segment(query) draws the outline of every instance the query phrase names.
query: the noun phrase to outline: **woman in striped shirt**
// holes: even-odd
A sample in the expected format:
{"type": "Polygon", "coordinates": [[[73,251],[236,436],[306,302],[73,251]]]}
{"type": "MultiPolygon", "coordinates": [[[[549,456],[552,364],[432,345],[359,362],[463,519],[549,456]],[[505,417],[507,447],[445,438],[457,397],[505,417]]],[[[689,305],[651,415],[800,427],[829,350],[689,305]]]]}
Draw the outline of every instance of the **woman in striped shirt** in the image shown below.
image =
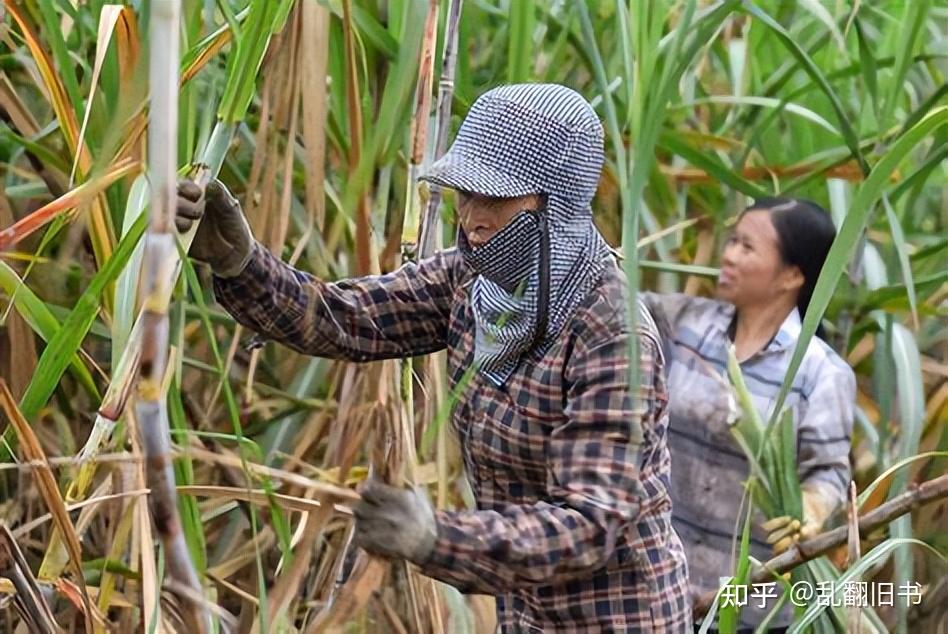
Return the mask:
{"type": "MultiPolygon", "coordinates": [[[[693,596],[713,591],[734,571],[733,546],[741,531],[740,503],[749,468],[744,454],[732,436],[729,422],[736,419],[726,375],[727,348],[732,344],[755,405],[764,420],[769,419],[795,347],[812,292],[836,232],[827,212],[811,201],[771,198],[757,201],[741,215],[724,248],[715,300],[678,294],[647,294],[650,305],[664,313],[671,327],[674,352],[669,367],[670,418],[669,445],[672,458],[673,524],[686,549],[693,596]]],[[[849,452],[856,384],[851,368],[820,338],[811,339],[785,404],[793,413],[797,442],[798,473],[803,495],[803,520],[770,534],[756,522],[751,541],[752,556],[762,561],[794,541],[818,531],[834,510],[843,503],[850,480],[849,452]]],[[[748,605],[742,613],[742,626],[755,625],[777,601],[773,598],[763,611],[748,605]]]]}

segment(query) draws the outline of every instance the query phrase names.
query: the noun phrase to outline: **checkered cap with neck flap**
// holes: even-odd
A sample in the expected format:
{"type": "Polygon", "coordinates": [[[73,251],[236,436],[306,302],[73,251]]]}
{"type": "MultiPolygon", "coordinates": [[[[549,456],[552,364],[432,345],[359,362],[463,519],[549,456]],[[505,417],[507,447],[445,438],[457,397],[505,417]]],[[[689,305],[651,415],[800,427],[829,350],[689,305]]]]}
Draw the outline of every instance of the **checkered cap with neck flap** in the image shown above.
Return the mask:
{"type": "Polygon", "coordinates": [[[485,93],[474,102],[458,131],[456,139],[446,154],[434,163],[422,179],[450,188],[492,197],[509,198],[541,193],[558,195],[578,207],[587,206],[593,198],[603,163],[603,129],[594,111],[581,95],[569,88],[555,84],[518,84],[497,87],[485,93]]]}
{"type": "Polygon", "coordinates": [[[521,84],[496,87],[475,100],[450,149],[421,179],[457,190],[500,199],[537,194],[545,202],[540,210],[524,210],[482,246],[473,250],[461,230],[457,246],[477,275],[470,292],[476,327],[475,358],[482,372],[496,384],[503,384],[526,354],[543,355],[586,295],[599,280],[610,250],[592,222],[590,203],[595,193],[604,159],[602,126],[595,112],[580,94],[564,86],[553,84],[521,84]]]}

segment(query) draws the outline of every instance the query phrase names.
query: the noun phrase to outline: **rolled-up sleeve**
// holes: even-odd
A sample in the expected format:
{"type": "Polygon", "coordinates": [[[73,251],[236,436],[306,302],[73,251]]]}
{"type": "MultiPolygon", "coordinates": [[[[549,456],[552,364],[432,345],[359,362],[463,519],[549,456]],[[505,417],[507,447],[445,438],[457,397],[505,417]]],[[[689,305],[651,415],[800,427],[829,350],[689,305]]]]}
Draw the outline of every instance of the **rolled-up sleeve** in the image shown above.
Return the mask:
{"type": "Polygon", "coordinates": [[[664,404],[664,396],[656,398],[655,378],[660,355],[653,337],[640,337],[640,372],[637,399],[629,387],[628,332],[598,330],[593,324],[578,339],[564,370],[566,422],[551,430],[548,454],[549,498],[530,505],[512,505],[484,511],[438,512],[439,535],[433,557],[422,567],[424,572],[466,591],[498,594],[535,585],[563,582],[586,575],[604,566],[614,554],[617,538],[627,525],[638,522],[642,501],[639,448],[634,424],[652,425],[664,404]]]}
{"type": "Polygon", "coordinates": [[[812,488],[818,488],[838,506],[846,500],[851,474],[849,454],[853,426],[856,391],[855,377],[852,369],[840,359],[825,359],[813,378],[811,391],[807,395],[798,428],[798,474],[803,485],[812,488]]]}
{"type": "Polygon", "coordinates": [[[265,247],[256,242],[250,262],[240,275],[230,278],[214,277],[214,289],[217,300],[238,322],[266,338],[277,341],[304,354],[355,361],[365,361],[421,355],[445,348],[453,294],[460,260],[454,249],[443,251],[417,264],[409,263],[389,274],[356,278],[330,283],[293,268],[272,255],[265,247]]]}

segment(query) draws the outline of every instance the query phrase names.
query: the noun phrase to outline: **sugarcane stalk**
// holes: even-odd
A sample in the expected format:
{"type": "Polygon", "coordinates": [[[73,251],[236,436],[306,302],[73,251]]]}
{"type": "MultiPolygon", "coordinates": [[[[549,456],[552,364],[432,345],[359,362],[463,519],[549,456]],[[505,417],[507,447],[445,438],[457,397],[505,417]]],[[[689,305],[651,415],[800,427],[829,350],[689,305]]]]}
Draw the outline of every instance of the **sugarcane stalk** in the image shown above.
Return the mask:
{"type": "MultiPolygon", "coordinates": [[[[926,481],[895,498],[860,516],[858,520],[858,535],[865,540],[872,532],[919,507],[948,498],[948,474],[926,481]]],[[[832,549],[846,543],[849,538],[850,526],[843,525],[793,545],[786,551],[764,563],[755,565],[751,572],[749,584],[755,584],[767,581],[802,564],[817,558],[832,549]]],[[[714,602],[717,592],[708,592],[696,602],[694,611],[697,617],[703,616],[714,602]]]]}
{"type": "MultiPolygon", "coordinates": [[[[463,0],[450,0],[446,17],[442,58],[441,74],[439,78],[435,120],[435,144],[429,163],[441,157],[447,151],[457,58],[459,23],[463,0]]],[[[421,202],[425,204],[425,210],[420,220],[416,251],[417,260],[428,258],[442,247],[442,224],[440,214],[440,205],[442,198],[442,188],[432,183],[423,190],[415,182],[418,174],[413,174],[409,181],[409,191],[413,193],[421,191],[421,202]]],[[[422,428],[427,428],[434,419],[434,414],[440,410],[443,393],[443,384],[441,370],[444,364],[444,354],[440,352],[424,357],[418,370],[418,382],[429,387],[429,402],[424,406],[422,428]]],[[[446,429],[442,426],[438,433],[438,459],[443,468],[443,454],[447,447],[446,429]]],[[[447,495],[447,483],[439,480],[437,497],[439,505],[445,502],[447,495]]],[[[429,94],[432,81],[426,81],[425,85],[429,94]]],[[[414,144],[423,151],[428,144],[414,144]]],[[[436,46],[436,42],[432,40],[432,52],[436,46]]],[[[434,67],[430,69],[433,78],[434,67]]],[[[406,221],[406,230],[410,227],[406,221]]]]}
{"type": "MultiPolygon", "coordinates": [[[[92,431],[81,452],[82,460],[78,479],[71,484],[67,494],[69,500],[82,500],[97,471],[96,457],[110,437],[112,431],[124,412],[138,374],[142,349],[142,330],[148,306],[143,306],[136,317],[127,342],[114,366],[112,379],[107,392],[101,403],[92,431]]],[[[237,122],[218,120],[190,176],[203,188],[220,170],[237,127],[237,122]]],[[[40,572],[54,578],[60,574],[69,559],[58,531],[54,529],[40,572]]],[[[192,60],[181,76],[181,83],[189,81],[233,35],[225,26],[216,35],[200,56],[192,60]]],[[[124,158],[139,141],[146,127],[147,115],[143,104],[142,112],[135,117],[133,125],[129,127],[126,141],[115,156],[124,158]]],[[[176,280],[181,270],[181,261],[177,250],[173,248],[163,262],[166,271],[172,271],[170,280],[176,280]]],[[[158,288],[153,298],[159,305],[170,301],[173,284],[166,284],[158,288]]],[[[187,234],[179,237],[186,252],[197,229],[196,224],[187,234]]],[[[246,19],[249,7],[237,15],[239,20],[246,19]]],[[[113,168],[123,167],[125,163],[116,163],[113,168]]]]}
{"type": "MultiPolygon", "coordinates": [[[[387,575],[390,565],[384,559],[359,552],[348,579],[339,579],[324,606],[311,623],[306,632],[324,632],[339,627],[362,609],[387,575]]],[[[349,109],[349,147],[348,164],[350,173],[355,173],[362,155],[362,108],[358,92],[358,71],[356,63],[351,0],[342,0],[344,61],[346,72],[346,102],[349,109]]],[[[344,391],[339,399],[341,411],[345,411],[347,404],[358,403],[363,394],[373,395],[383,410],[392,396],[388,389],[389,377],[395,370],[392,365],[397,361],[379,361],[361,366],[349,366],[346,370],[353,376],[362,375],[369,389],[365,391],[360,390],[344,391]]],[[[356,201],[356,275],[367,275],[380,272],[380,267],[372,244],[371,225],[371,204],[368,191],[363,191],[356,201]]],[[[396,473],[384,459],[373,459],[373,471],[384,480],[396,473]]],[[[339,551],[338,562],[344,562],[351,546],[351,533],[339,551]]],[[[343,464],[340,468],[340,478],[345,475],[349,465],[343,464]]],[[[376,446],[381,445],[382,434],[377,434],[376,446]]],[[[359,381],[355,379],[347,385],[359,385],[359,381]]],[[[378,430],[383,431],[386,427],[379,423],[378,430]]]]}
{"type": "MultiPolygon", "coordinates": [[[[351,9],[351,0],[343,0],[343,27],[346,76],[346,97],[349,114],[348,118],[350,141],[350,149],[348,159],[350,173],[354,173],[360,161],[363,143],[363,119],[361,103],[358,93],[358,74],[353,31],[354,27],[351,9]]],[[[356,202],[356,274],[366,275],[376,271],[373,265],[371,234],[371,208],[368,193],[362,192],[356,202]]]]}
{"type": "MultiPolygon", "coordinates": [[[[364,393],[373,396],[380,411],[389,414],[380,417],[371,454],[372,470],[375,476],[394,484],[400,485],[406,476],[412,482],[415,461],[412,425],[411,389],[405,389],[405,378],[410,376],[410,361],[389,360],[371,364],[357,370],[364,373],[367,389],[364,393]]],[[[360,551],[348,579],[338,585],[307,631],[322,632],[340,626],[362,609],[385,578],[390,565],[384,560],[360,551]]],[[[415,117],[412,121],[406,220],[410,244],[417,225],[410,220],[415,203],[414,183],[424,151],[430,105],[430,94],[433,83],[433,57],[435,49],[438,1],[430,0],[420,58],[420,69],[415,95],[415,117]]],[[[350,109],[350,143],[349,166],[354,173],[359,162],[361,150],[361,112],[358,108],[357,78],[352,49],[350,3],[346,0],[343,4],[347,76],[347,99],[350,109]]],[[[357,267],[360,274],[379,272],[381,264],[375,257],[370,238],[368,193],[362,193],[357,203],[356,220],[357,267]]],[[[431,603],[435,598],[427,583],[424,603],[431,603]]],[[[343,560],[350,546],[348,540],[339,553],[343,560]]],[[[394,244],[405,244],[403,230],[394,244]]],[[[340,400],[340,410],[345,409],[343,396],[340,400]]]]}
{"type": "Polygon", "coordinates": [[[143,263],[145,297],[142,316],[142,344],[135,406],[141,442],[146,461],[146,478],[150,489],[149,504],[152,519],[164,547],[169,585],[180,597],[186,624],[192,631],[204,633],[210,629],[210,615],[201,600],[202,588],[186,544],[178,512],[176,486],[170,447],[170,433],[162,383],[168,358],[168,310],[177,261],[173,220],[176,187],[180,0],[153,0],[151,5],[150,34],[151,52],[149,66],[151,101],[150,121],[148,131],[148,158],[150,182],[150,225],[146,238],[143,263]]]}
{"type": "MultiPolygon", "coordinates": [[[[340,626],[362,608],[387,575],[389,564],[383,559],[360,552],[349,578],[332,591],[324,608],[316,615],[307,632],[324,632],[340,626]]],[[[358,75],[354,39],[354,26],[350,0],[343,0],[343,39],[346,82],[346,99],[348,110],[349,141],[348,166],[351,174],[357,170],[363,149],[363,116],[358,91],[358,75]]],[[[355,272],[358,276],[378,273],[380,269],[371,238],[371,206],[368,192],[364,191],[356,199],[355,219],[356,223],[356,253],[355,272]]],[[[355,373],[363,373],[369,388],[364,394],[373,395],[383,408],[389,397],[386,387],[386,361],[348,368],[355,373]]],[[[347,411],[347,402],[356,402],[361,398],[358,390],[340,397],[340,411],[347,411]]],[[[348,538],[338,554],[340,564],[345,558],[351,545],[348,538]]],[[[378,465],[383,479],[388,470],[384,465],[378,465]]],[[[340,477],[344,477],[347,466],[340,467],[340,477]]]]}
{"type": "MultiPolygon", "coordinates": [[[[440,1],[430,0],[424,30],[416,88],[415,111],[411,129],[411,156],[407,181],[406,210],[400,242],[404,257],[421,259],[429,256],[440,246],[441,226],[436,205],[434,218],[428,212],[429,200],[419,186],[418,180],[423,166],[428,145],[432,91],[435,74],[434,60],[438,37],[437,30],[440,1]],[[421,214],[422,204],[426,213],[421,214]]],[[[436,633],[444,630],[442,599],[435,581],[422,575],[412,566],[405,564],[402,569],[406,577],[408,592],[411,631],[436,633]]],[[[401,361],[402,422],[401,435],[408,465],[413,468],[417,465],[415,432],[419,429],[413,397],[413,360],[405,359],[401,361]]],[[[444,364],[444,353],[440,352],[421,359],[418,379],[420,384],[432,388],[421,414],[423,429],[433,420],[432,412],[439,411],[442,392],[441,380],[441,368],[444,364]]],[[[436,145],[440,142],[439,155],[444,152],[447,134],[447,124],[437,127],[436,145]]],[[[457,15],[452,19],[449,14],[446,36],[453,32],[456,49],[457,15]]],[[[450,92],[446,94],[443,86],[439,86],[439,107],[446,102],[450,108],[450,92]]],[[[457,57],[449,52],[452,78],[449,85],[453,87],[453,61],[457,57]]],[[[452,1],[456,13],[458,3],[452,1]]]]}
{"type": "MultiPolygon", "coordinates": [[[[437,44],[438,0],[429,0],[419,60],[419,69],[415,91],[414,115],[411,122],[410,135],[411,146],[406,184],[406,200],[401,234],[394,237],[389,244],[401,244],[402,259],[415,259],[419,231],[420,211],[419,188],[417,182],[424,159],[427,142],[431,96],[434,78],[434,56],[437,44]]],[[[412,384],[412,369],[413,361],[409,358],[400,361],[400,394],[408,422],[406,429],[414,430],[414,408],[412,384]]],[[[408,441],[410,449],[414,450],[414,439],[412,433],[408,441]]]]}
{"type": "MultiPolygon", "coordinates": [[[[454,92],[457,57],[459,24],[463,0],[450,0],[446,20],[442,68],[439,84],[437,105],[434,159],[441,157],[446,152],[454,92]]],[[[439,211],[442,194],[440,186],[432,184],[429,189],[429,193],[426,208],[419,232],[418,258],[423,259],[430,256],[441,247],[441,237],[442,229],[439,211]]]]}
{"type": "Polygon", "coordinates": [[[437,25],[439,4],[438,0],[429,0],[429,6],[425,24],[415,95],[415,106],[410,131],[411,147],[406,186],[406,201],[401,238],[402,252],[405,257],[414,257],[419,234],[420,206],[417,181],[424,158],[427,142],[430,106],[434,75],[434,56],[437,43],[437,25]]]}
{"type": "MultiPolygon", "coordinates": [[[[447,150],[455,83],[460,17],[464,0],[450,0],[447,9],[442,56],[441,74],[439,78],[435,120],[435,140],[431,162],[441,157],[447,150]]],[[[440,211],[442,187],[431,183],[427,189],[426,207],[420,224],[417,256],[419,260],[429,257],[442,247],[442,225],[440,211]]],[[[443,380],[444,352],[439,352],[425,358],[419,370],[419,382],[430,387],[431,396],[424,410],[423,426],[426,430],[441,409],[444,392],[443,380]]],[[[447,467],[445,455],[447,451],[448,433],[447,426],[443,425],[437,431],[436,463],[440,474],[446,472],[447,467]]],[[[437,504],[440,508],[447,502],[447,478],[438,478],[437,504]]]]}

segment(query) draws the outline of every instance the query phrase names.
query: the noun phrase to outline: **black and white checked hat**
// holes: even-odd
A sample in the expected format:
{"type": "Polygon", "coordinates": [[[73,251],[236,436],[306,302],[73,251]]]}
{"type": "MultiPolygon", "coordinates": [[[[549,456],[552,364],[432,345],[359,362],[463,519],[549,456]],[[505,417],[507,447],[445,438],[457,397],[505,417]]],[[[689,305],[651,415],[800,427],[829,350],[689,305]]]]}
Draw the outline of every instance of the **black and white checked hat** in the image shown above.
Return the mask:
{"type": "Polygon", "coordinates": [[[554,84],[516,84],[497,87],[485,93],[474,102],[462,124],[452,146],[421,178],[442,186],[492,197],[505,198],[553,192],[584,207],[593,199],[604,160],[602,125],[591,106],[580,94],[565,86],[554,84]]]}

